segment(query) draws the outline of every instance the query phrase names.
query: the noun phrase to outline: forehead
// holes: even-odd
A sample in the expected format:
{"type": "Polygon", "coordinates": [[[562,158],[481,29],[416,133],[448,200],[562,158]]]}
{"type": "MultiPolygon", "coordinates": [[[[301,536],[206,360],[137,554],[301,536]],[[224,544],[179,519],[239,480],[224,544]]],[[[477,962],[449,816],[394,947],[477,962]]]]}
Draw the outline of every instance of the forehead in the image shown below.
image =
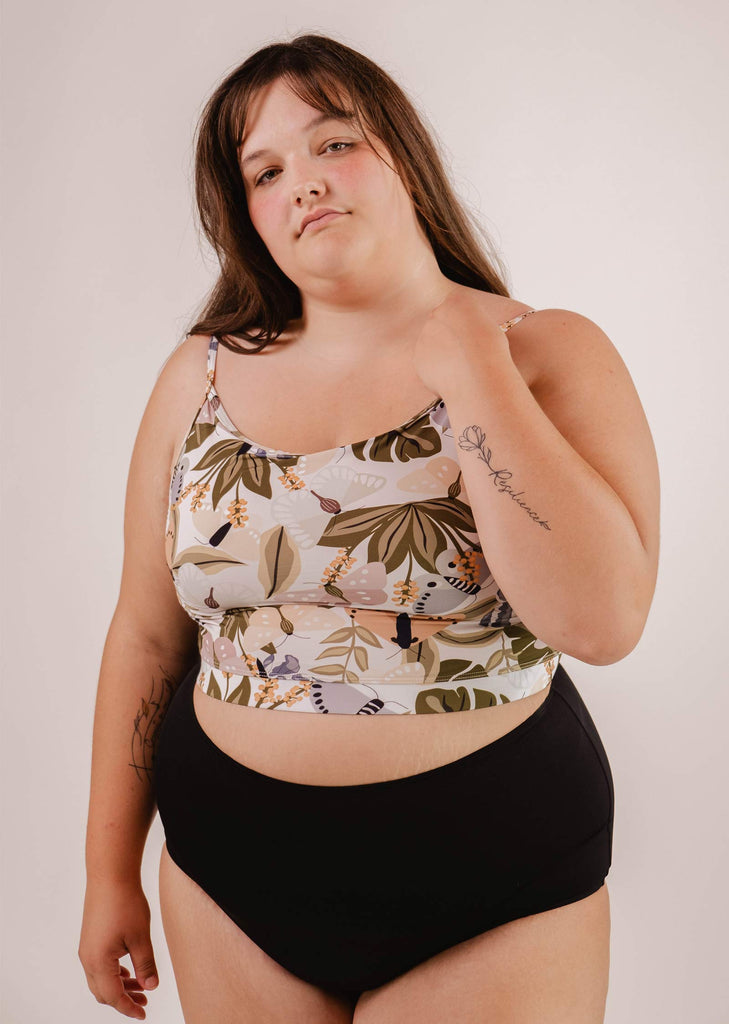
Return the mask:
{"type": "Polygon", "coordinates": [[[284,81],[279,79],[262,88],[252,97],[247,110],[238,148],[240,153],[245,149],[247,159],[251,154],[247,152],[260,144],[265,145],[276,136],[285,137],[294,133],[303,133],[314,130],[320,125],[330,120],[342,120],[354,126],[353,112],[350,102],[344,98],[339,101],[339,109],[324,111],[311,105],[304,100],[284,81]]]}

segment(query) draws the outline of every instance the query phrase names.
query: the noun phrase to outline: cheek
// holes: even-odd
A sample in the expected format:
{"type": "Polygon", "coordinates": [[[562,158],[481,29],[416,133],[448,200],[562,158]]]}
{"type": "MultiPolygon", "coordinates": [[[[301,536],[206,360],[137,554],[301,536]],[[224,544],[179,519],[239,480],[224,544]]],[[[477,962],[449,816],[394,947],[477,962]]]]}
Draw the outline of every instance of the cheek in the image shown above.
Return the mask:
{"type": "Polygon", "coordinates": [[[386,183],[377,162],[367,155],[363,155],[359,158],[344,161],[335,169],[333,181],[338,191],[341,187],[343,196],[350,200],[353,206],[358,202],[362,203],[375,202],[377,197],[386,189],[386,183]]]}
{"type": "Polygon", "coordinates": [[[353,207],[358,206],[369,211],[370,215],[376,220],[390,221],[400,201],[399,196],[402,186],[398,177],[375,154],[364,151],[360,159],[348,161],[342,168],[342,176],[339,180],[344,193],[350,201],[353,207]]]}
{"type": "Polygon", "coordinates": [[[260,193],[249,194],[248,201],[248,211],[253,226],[263,240],[275,244],[276,237],[282,227],[286,227],[285,213],[282,203],[277,201],[272,194],[267,194],[263,186],[260,193]]]}

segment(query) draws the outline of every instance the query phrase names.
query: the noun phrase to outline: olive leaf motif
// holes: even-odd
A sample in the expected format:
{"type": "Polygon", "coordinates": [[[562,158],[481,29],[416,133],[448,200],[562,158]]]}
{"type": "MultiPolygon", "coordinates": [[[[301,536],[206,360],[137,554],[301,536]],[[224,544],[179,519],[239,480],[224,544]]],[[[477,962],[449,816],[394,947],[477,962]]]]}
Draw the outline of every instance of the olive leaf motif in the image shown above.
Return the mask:
{"type": "Polygon", "coordinates": [[[272,498],[271,473],[271,462],[267,459],[251,454],[250,445],[237,440],[222,440],[211,445],[191,470],[196,472],[209,470],[214,480],[211,498],[213,509],[217,508],[221,498],[239,482],[246,489],[265,498],[272,498]]]}
{"type": "Polygon", "coordinates": [[[411,556],[427,572],[435,573],[437,559],[444,550],[457,544],[455,536],[463,541],[462,555],[466,549],[473,547],[476,528],[470,506],[456,498],[440,498],[430,500],[348,510],[332,517],[317,542],[319,546],[346,547],[351,550],[363,541],[367,541],[367,563],[382,562],[389,574],[411,556]]]}
{"type": "Polygon", "coordinates": [[[191,429],[186,440],[184,447],[184,452],[188,453],[201,446],[204,442],[215,431],[215,423],[210,423],[196,422],[191,429]]]}
{"type": "Polygon", "coordinates": [[[372,438],[350,445],[354,457],[365,462],[381,463],[406,462],[417,459],[427,459],[439,453],[442,449],[441,433],[430,423],[430,410],[411,423],[372,438]],[[369,444],[369,451],[364,454],[369,444]]]}

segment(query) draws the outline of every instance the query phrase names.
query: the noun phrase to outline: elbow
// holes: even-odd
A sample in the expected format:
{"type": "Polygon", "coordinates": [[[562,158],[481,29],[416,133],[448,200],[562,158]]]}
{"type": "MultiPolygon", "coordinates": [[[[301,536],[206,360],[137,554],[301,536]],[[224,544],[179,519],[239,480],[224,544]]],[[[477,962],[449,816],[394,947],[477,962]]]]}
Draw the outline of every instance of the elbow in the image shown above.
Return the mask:
{"type": "Polygon", "coordinates": [[[533,633],[553,649],[591,665],[604,666],[616,663],[627,657],[635,648],[643,635],[653,594],[653,587],[641,581],[634,586],[615,587],[608,598],[595,603],[573,602],[568,609],[563,608],[558,620],[551,614],[550,621],[542,624],[542,632],[533,633]]]}
{"type": "Polygon", "coordinates": [[[644,631],[646,617],[641,615],[627,620],[627,616],[620,617],[616,610],[612,615],[603,614],[599,623],[587,622],[583,615],[579,622],[573,622],[571,626],[565,626],[563,618],[556,631],[552,623],[540,633],[534,633],[551,648],[585,663],[598,666],[605,666],[621,661],[631,653],[637,645],[644,631]]]}
{"type": "Polygon", "coordinates": [[[625,571],[620,585],[611,602],[612,610],[607,614],[603,613],[601,623],[593,634],[598,640],[581,660],[594,665],[610,665],[622,660],[635,649],[644,632],[655,590],[656,572],[645,561],[631,578],[625,571]]]}
{"type": "Polygon", "coordinates": [[[591,665],[604,666],[617,663],[629,655],[636,647],[642,635],[645,624],[645,619],[639,623],[632,623],[621,630],[611,623],[609,627],[597,630],[591,634],[591,642],[576,644],[574,652],[566,652],[571,654],[579,660],[591,665]]]}

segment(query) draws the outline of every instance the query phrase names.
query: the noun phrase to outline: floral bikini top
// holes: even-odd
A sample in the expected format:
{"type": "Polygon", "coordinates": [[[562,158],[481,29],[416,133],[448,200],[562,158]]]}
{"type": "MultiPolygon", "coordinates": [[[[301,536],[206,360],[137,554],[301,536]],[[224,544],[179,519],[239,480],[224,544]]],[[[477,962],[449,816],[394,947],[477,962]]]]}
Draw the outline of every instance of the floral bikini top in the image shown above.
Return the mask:
{"type": "MultiPolygon", "coordinates": [[[[166,556],[180,604],[199,626],[200,670],[195,684],[217,699],[268,710],[349,714],[422,714],[482,708],[519,699],[543,689],[550,682],[561,656],[527,630],[506,600],[485,561],[465,489],[444,401],[440,397],[400,426],[374,437],[313,454],[294,454],[268,448],[241,434],[227,414],[214,387],[218,338],[209,341],[206,397],[193,421],[173,471],[165,544],[166,556]]],[[[499,325],[505,331],[536,309],[499,325]]]]}

